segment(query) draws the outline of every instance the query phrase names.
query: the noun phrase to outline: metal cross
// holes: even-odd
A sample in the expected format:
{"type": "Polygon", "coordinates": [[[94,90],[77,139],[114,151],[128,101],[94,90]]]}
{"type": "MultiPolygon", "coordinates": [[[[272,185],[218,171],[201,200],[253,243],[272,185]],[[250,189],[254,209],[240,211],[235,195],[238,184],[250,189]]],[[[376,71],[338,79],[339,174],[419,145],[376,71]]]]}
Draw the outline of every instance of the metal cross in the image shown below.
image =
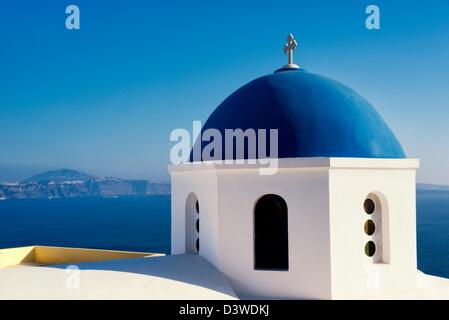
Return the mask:
{"type": "Polygon", "coordinates": [[[284,46],[284,53],[287,54],[288,54],[288,63],[289,65],[293,65],[293,52],[296,48],[297,47],[297,43],[292,34],[290,33],[287,38],[287,42],[284,46]]]}

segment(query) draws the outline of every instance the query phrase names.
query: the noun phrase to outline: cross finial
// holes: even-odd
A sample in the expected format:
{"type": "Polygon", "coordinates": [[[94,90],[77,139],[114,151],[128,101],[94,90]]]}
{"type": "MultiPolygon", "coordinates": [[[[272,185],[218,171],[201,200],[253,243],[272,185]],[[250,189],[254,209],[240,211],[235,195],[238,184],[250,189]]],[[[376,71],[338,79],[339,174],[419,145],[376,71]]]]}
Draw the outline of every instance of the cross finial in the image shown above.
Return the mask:
{"type": "Polygon", "coordinates": [[[283,68],[299,68],[299,66],[293,63],[293,52],[296,48],[297,47],[297,43],[292,34],[290,33],[287,38],[287,41],[285,45],[284,46],[284,53],[288,55],[288,64],[283,68]]]}

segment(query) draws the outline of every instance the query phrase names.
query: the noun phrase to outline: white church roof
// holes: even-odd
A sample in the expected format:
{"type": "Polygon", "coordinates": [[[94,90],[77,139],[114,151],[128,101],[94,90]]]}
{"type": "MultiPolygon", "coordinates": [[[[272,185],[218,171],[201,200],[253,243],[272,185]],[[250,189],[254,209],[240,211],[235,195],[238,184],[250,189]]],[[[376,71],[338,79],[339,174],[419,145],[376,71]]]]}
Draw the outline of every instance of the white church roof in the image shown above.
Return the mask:
{"type": "Polygon", "coordinates": [[[68,270],[63,266],[40,267],[32,266],[22,266],[0,269],[0,299],[159,299],[205,299],[209,300],[218,299],[236,299],[237,297],[229,285],[225,277],[203,258],[198,255],[174,255],[157,257],[116,260],[102,262],[78,263],[79,271],[78,283],[73,269],[68,270]]]}

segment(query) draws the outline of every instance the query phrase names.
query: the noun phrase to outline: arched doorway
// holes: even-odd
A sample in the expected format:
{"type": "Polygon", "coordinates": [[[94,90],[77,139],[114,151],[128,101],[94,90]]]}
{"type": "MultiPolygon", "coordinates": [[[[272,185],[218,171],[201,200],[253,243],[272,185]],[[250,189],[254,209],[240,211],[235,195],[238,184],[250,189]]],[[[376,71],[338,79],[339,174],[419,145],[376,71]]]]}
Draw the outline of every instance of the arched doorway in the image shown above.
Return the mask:
{"type": "Polygon", "coordinates": [[[289,266],[288,245],[288,210],[286,201],[280,196],[272,194],[268,194],[260,198],[256,204],[254,214],[254,268],[261,270],[288,270],[289,266]]]}

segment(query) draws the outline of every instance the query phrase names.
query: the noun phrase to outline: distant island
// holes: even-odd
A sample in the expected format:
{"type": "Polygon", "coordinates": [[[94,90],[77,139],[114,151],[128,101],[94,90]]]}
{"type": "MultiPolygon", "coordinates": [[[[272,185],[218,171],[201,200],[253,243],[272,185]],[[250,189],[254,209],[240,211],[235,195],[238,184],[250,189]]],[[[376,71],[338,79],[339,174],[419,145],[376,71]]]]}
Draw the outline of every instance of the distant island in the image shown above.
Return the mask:
{"type": "Polygon", "coordinates": [[[146,180],[135,180],[107,177],[98,177],[85,173],[74,170],[66,169],[50,171],[36,175],[17,183],[0,183],[0,200],[13,199],[48,198],[48,199],[59,198],[69,198],[94,196],[107,197],[139,195],[165,195],[170,194],[170,183],[157,182],[146,180]]]}
{"type": "MultiPolygon", "coordinates": [[[[15,199],[33,199],[45,198],[49,199],[60,198],[93,197],[91,196],[105,197],[154,195],[166,195],[170,194],[170,183],[158,182],[147,180],[135,180],[110,177],[99,177],[75,170],[65,169],[60,170],[48,171],[31,177],[16,183],[0,182],[0,200],[15,199]]],[[[417,190],[440,191],[449,191],[449,186],[429,184],[423,184],[417,183],[417,190]]]]}

